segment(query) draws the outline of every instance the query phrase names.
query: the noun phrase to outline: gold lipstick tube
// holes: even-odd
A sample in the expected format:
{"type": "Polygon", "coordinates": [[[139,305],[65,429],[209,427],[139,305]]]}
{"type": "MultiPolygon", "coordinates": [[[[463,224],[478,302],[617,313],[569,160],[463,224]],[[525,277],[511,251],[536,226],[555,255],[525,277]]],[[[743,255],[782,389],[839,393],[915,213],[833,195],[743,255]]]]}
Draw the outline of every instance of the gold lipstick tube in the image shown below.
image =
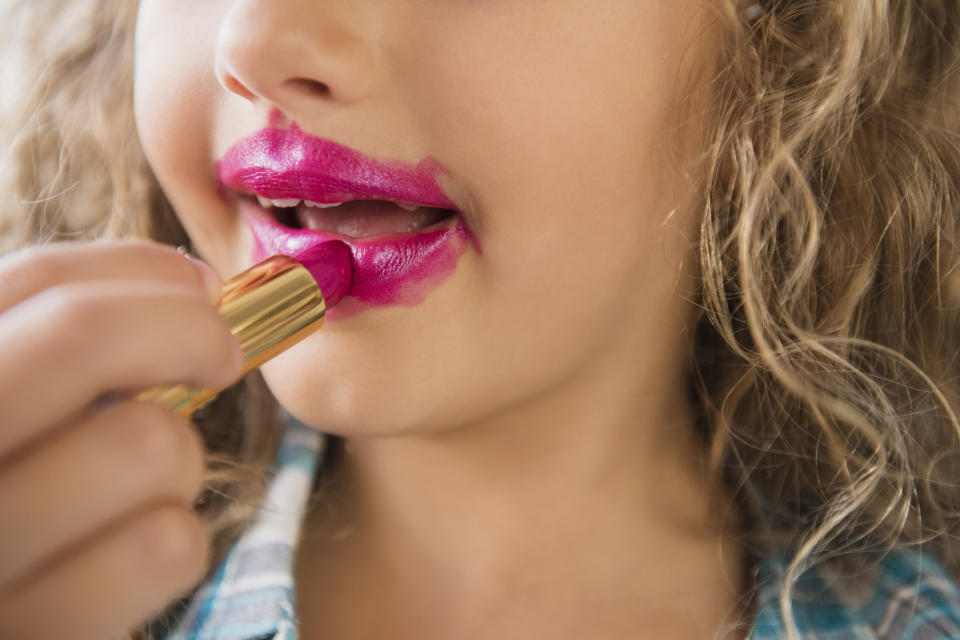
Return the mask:
{"type": "MultiPolygon", "coordinates": [[[[313,333],[322,326],[326,311],[326,303],[317,282],[308,270],[294,259],[276,254],[225,282],[217,308],[241,346],[244,354],[243,376],[270,359],[313,333]]],[[[189,417],[197,409],[214,399],[222,389],[197,389],[182,385],[149,389],[136,396],[137,400],[156,402],[184,417],[189,417]]]]}

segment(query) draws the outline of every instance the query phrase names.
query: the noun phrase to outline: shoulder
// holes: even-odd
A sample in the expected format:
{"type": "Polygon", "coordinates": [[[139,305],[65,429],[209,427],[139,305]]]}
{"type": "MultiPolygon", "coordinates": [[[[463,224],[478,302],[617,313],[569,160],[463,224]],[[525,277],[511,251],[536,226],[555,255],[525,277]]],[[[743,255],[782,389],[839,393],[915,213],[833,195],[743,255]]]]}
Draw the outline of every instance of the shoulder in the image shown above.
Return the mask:
{"type": "MultiPolygon", "coordinates": [[[[795,584],[791,599],[792,616],[803,639],[910,640],[931,640],[960,639],[960,588],[930,551],[919,549],[901,549],[879,556],[863,557],[842,563],[824,563],[806,571],[795,584]]],[[[785,564],[779,557],[764,562],[758,571],[757,617],[752,640],[780,637],[785,627],[779,600],[785,564]]]]}

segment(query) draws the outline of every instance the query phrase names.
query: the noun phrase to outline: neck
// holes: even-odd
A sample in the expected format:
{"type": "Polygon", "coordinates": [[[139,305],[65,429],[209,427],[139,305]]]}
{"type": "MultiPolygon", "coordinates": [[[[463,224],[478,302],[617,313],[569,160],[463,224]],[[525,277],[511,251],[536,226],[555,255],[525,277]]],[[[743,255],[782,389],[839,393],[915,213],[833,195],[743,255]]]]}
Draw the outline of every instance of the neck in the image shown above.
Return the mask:
{"type": "MultiPolygon", "coordinates": [[[[448,554],[500,574],[506,564],[525,564],[545,542],[536,531],[596,537],[599,523],[610,535],[623,530],[633,521],[642,531],[630,526],[633,542],[639,532],[652,544],[658,536],[673,540],[679,531],[706,527],[709,519],[709,486],[701,476],[694,451],[689,415],[675,394],[658,394],[645,402],[646,416],[599,397],[597,391],[562,389],[554,397],[478,425],[429,436],[347,441],[344,456],[345,488],[350,492],[351,518],[371,534],[382,530],[389,546],[430,548],[438,559],[448,554]]],[[[610,393],[609,381],[596,385],[610,393]]]]}
{"type": "Polygon", "coordinates": [[[448,603],[440,609],[449,617],[503,605],[504,591],[534,593],[576,580],[579,589],[629,589],[630,596],[644,598],[662,616],[664,601],[681,605],[678,594],[691,594],[691,584],[722,588],[723,576],[728,592],[738,594],[740,557],[719,535],[717,496],[696,447],[682,371],[647,366],[648,376],[627,375],[604,366],[585,372],[533,402],[473,424],[435,434],[409,437],[346,440],[336,503],[349,506],[342,515],[349,535],[327,554],[318,540],[317,562],[301,561],[300,570],[316,580],[319,573],[361,575],[356,565],[365,563],[382,584],[396,584],[407,596],[422,589],[424,601],[448,603]]]}

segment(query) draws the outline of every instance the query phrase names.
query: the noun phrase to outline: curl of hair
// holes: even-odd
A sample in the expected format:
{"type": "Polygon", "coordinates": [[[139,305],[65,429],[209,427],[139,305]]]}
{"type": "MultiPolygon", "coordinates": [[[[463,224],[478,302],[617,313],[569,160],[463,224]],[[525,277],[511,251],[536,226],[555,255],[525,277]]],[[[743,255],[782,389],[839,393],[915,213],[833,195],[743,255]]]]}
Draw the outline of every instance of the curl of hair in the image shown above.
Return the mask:
{"type": "Polygon", "coordinates": [[[953,3],[939,0],[768,0],[761,15],[744,20],[737,7],[725,4],[726,48],[718,74],[699,243],[700,287],[696,301],[701,311],[690,361],[695,401],[711,463],[733,492],[749,522],[746,534],[754,549],[778,545],[795,550],[779,601],[785,619],[791,620],[791,586],[811,563],[905,545],[930,545],[956,576],[960,565],[960,550],[955,543],[960,505],[957,408],[960,343],[960,282],[958,244],[960,214],[960,17],[953,3]]]}
{"type": "MultiPolygon", "coordinates": [[[[698,246],[700,286],[694,301],[700,311],[689,357],[691,400],[699,413],[698,428],[713,469],[733,496],[746,522],[742,536],[753,550],[778,546],[796,550],[781,595],[782,614],[790,621],[791,585],[811,563],[903,545],[930,545],[955,575],[960,574],[960,546],[954,544],[960,512],[958,355],[960,351],[960,204],[960,16],[952,0],[767,0],[758,16],[738,0],[716,0],[725,42],[713,86],[698,246]]],[[[132,40],[137,7],[135,0],[10,0],[0,11],[0,36],[7,62],[19,55],[21,77],[3,78],[7,87],[0,122],[0,250],[70,238],[138,236],[189,246],[188,239],[155,181],[137,141],[132,105],[132,40]]],[[[198,506],[215,532],[213,562],[220,558],[255,512],[277,444],[277,405],[256,373],[220,397],[196,422],[210,449],[209,474],[198,506]]]]}

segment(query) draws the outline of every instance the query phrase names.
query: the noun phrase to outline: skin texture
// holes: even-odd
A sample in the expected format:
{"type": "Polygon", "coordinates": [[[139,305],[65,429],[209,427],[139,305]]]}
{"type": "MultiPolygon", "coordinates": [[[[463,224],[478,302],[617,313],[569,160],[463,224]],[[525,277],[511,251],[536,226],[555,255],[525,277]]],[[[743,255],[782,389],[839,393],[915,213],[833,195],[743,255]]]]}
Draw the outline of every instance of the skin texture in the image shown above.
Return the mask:
{"type": "Polygon", "coordinates": [[[236,141],[279,119],[377,158],[413,164],[432,156],[450,171],[439,179],[446,194],[461,210],[480,251],[468,247],[452,273],[417,305],[369,308],[331,325],[262,368],[280,403],[307,424],[348,438],[337,503],[350,534],[332,542],[319,519],[309,521],[298,565],[304,637],[533,637],[534,630],[545,637],[707,637],[733,620],[742,586],[742,557],[725,541],[713,516],[717,498],[700,475],[683,375],[697,218],[690,207],[699,150],[696,113],[710,99],[700,73],[719,46],[708,5],[694,0],[610,0],[599,6],[577,0],[514,2],[315,2],[308,0],[143,0],[137,36],[136,105],[140,134],[148,158],[199,252],[224,278],[246,266],[252,240],[237,208],[219,197],[215,164],[236,141]]]}

